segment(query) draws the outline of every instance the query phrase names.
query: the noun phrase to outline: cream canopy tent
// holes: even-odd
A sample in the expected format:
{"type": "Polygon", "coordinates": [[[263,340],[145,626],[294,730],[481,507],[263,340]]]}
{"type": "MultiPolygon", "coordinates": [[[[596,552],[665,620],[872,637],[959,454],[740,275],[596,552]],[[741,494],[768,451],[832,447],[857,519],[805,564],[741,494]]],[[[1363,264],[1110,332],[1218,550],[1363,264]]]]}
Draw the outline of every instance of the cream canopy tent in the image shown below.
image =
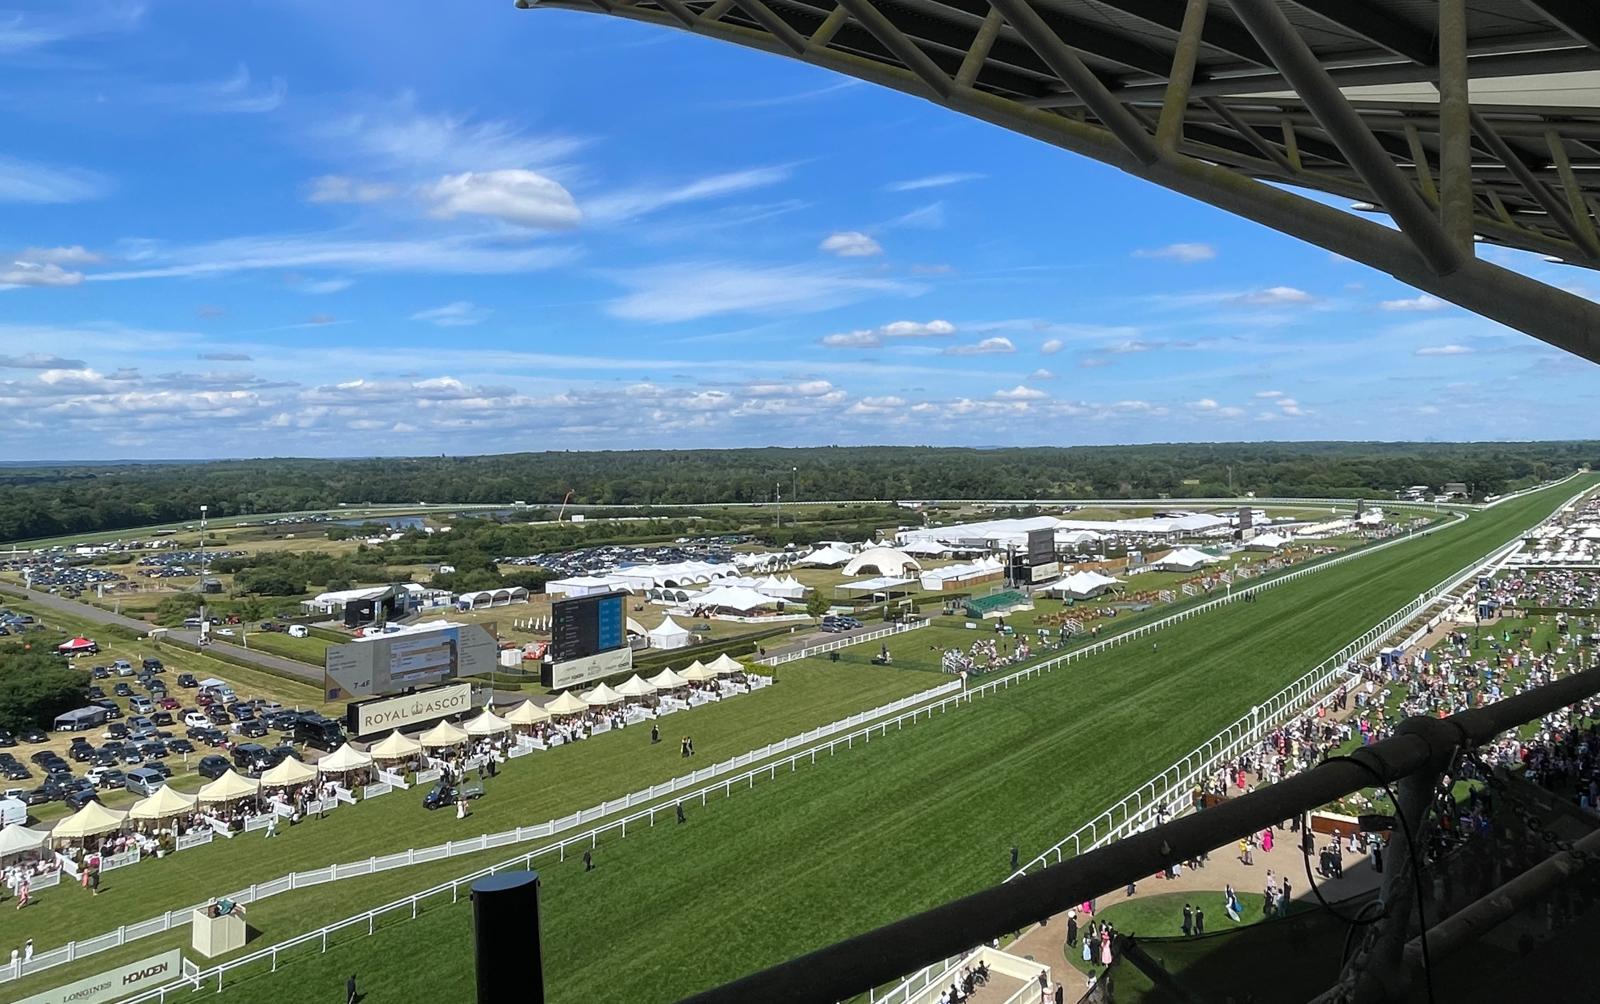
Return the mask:
{"type": "Polygon", "coordinates": [[[526,700],[507,714],[506,720],[514,725],[533,725],[548,721],[551,717],[550,713],[531,700],[526,700]]]}
{"type": "Polygon", "coordinates": [[[260,782],[263,787],[287,787],[310,783],[317,777],[317,770],[293,757],[286,757],[281,762],[262,774],[260,782]]]}
{"type": "Polygon", "coordinates": [[[568,691],[562,693],[554,700],[545,706],[545,710],[552,715],[567,716],[582,714],[588,710],[588,704],[577,696],[568,691]]]}
{"type": "Polygon", "coordinates": [[[667,650],[685,647],[690,643],[691,634],[687,629],[678,624],[669,616],[665,616],[661,624],[648,632],[651,646],[655,648],[667,650]]]}
{"type": "Polygon", "coordinates": [[[639,675],[635,674],[616,688],[616,693],[627,698],[642,698],[652,696],[658,688],[644,680],[639,675]]]}
{"type": "Polygon", "coordinates": [[[681,675],[669,668],[664,668],[660,673],[649,679],[648,684],[660,690],[670,690],[684,687],[688,683],[681,675]]]}
{"type": "Polygon", "coordinates": [[[168,785],[163,785],[156,792],[134,804],[129,811],[129,818],[142,821],[163,819],[182,814],[193,810],[198,800],[196,795],[180,792],[168,785]]]}
{"type": "Polygon", "coordinates": [[[466,723],[465,730],[469,736],[486,736],[505,732],[511,729],[511,724],[486,708],[481,714],[466,723]]]}
{"type": "Polygon", "coordinates": [[[120,829],[127,815],[124,811],[109,809],[97,801],[90,801],[75,814],[55,826],[51,832],[51,838],[58,840],[80,839],[109,833],[120,829]]]}
{"type": "Polygon", "coordinates": [[[580,695],[583,701],[592,706],[602,706],[614,704],[624,700],[624,696],[602,682],[599,686],[586,693],[580,695]]]}
{"type": "Polygon", "coordinates": [[[722,653],[707,667],[719,675],[729,675],[744,672],[744,667],[725,653],[722,653]]]}
{"type": "Polygon", "coordinates": [[[229,802],[255,796],[259,787],[258,781],[240,775],[230,769],[199,790],[198,797],[199,802],[229,802]]]}
{"type": "Polygon", "coordinates": [[[421,744],[400,732],[395,730],[378,742],[369,747],[368,753],[375,760],[393,761],[406,759],[420,752],[421,744]]]}
{"type": "Polygon", "coordinates": [[[909,570],[920,571],[921,566],[916,560],[902,551],[888,547],[872,547],[853,557],[844,567],[843,574],[851,576],[865,574],[870,570],[879,576],[902,576],[909,570]]]}
{"type": "Polygon", "coordinates": [[[49,831],[28,829],[18,822],[0,829],[0,859],[15,855],[23,854],[43,848],[50,836],[49,831]]]}
{"type": "Polygon", "coordinates": [[[690,682],[707,682],[717,677],[716,671],[703,665],[698,660],[686,669],[682,675],[683,679],[690,682]]]}
{"type": "Polygon", "coordinates": [[[1287,538],[1274,533],[1264,533],[1254,537],[1249,541],[1245,543],[1244,547],[1249,550],[1274,551],[1286,546],[1289,542],[1287,538]]]}
{"type": "Polygon", "coordinates": [[[467,742],[468,735],[463,730],[447,721],[441,721],[418,737],[418,741],[423,748],[439,748],[455,746],[467,742]]]}
{"type": "Polygon", "coordinates": [[[373,763],[371,756],[356,749],[347,741],[332,753],[317,762],[316,767],[320,773],[343,773],[369,766],[373,763]]]}

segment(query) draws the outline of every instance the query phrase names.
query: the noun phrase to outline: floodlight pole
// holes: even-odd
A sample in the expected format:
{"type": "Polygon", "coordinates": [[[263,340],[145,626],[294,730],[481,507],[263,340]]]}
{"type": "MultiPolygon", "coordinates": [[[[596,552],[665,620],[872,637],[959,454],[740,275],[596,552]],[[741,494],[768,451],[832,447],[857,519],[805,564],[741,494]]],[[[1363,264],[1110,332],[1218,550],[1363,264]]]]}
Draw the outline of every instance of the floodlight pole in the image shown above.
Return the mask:
{"type": "Polygon", "coordinates": [[[201,504],[200,509],[200,564],[201,568],[198,586],[201,598],[200,614],[202,638],[209,637],[205,588],[207,572],[206,538],[208,505],[201,504]]]}

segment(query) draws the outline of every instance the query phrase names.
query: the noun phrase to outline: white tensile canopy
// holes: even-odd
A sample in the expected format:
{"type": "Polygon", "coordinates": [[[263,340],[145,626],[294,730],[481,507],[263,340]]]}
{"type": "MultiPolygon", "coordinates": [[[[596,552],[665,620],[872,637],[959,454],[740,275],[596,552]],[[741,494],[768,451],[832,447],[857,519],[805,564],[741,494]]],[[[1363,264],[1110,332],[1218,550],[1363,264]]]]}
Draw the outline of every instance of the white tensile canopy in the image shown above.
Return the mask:
{"type": "Polygon", "coordinates": [[[642,679],[639,675],[635,674],[616,688],[616,693],[627,698],[642,698],[652,696],[658,688],[642,679]]]}
{"type": "Polygon", "coordinates": [[[531,700],[526,700],[507,714],[506,720],[513,725],[533,725],[549,721],[551,717],[550,713],[531,700]]]}
{"type": "Polygon", "coordinates": [[[900,546],[900,550],[908,555],[939,556],[951,550],[950,546],[931,539],[917,539],[900,546]]]}
{"type": "Polygon", "coordinates": [[[684,647],[690,643],[691,635],[689,631],[677,623],[669,616],[665,616],[661,624],[648,632],[651,646],[660,649],[674,649],[684,647]]]}
{"type": "Polygon", "coordinates": [[[661,672],[648,680],[650,685],[660,690],[670,690],[684,687],[688,683],[681,675],[669,668],[664,668],[661,672]]]}
{"type": "Polygon", "coordinates": [[[511,723],[496,715],[486,708],[481,714],[466,723],[465,730],[469,736],[484,736],[502,733],[511,729],[511,723]]]}
{"type": "Polygon", "coordinates": [[[332,753],[318,761],[316,765],[317,770],[322,773],[342,773],[370,766],[372,762],[372,756],[356,749],[347,741],[332,753]]]}
{"type": "Polygon", "coordinates": [[[1244,545],[1249,550],[1277,550],[1285,546],[1289,543],[1288,539],[1275,533],[1264,533],[1254,537],[1244,545]]]}
{"type": "Polygon", "coordinates": [[[858,575],[872,573],[882,576],[902,576],[909,570],[920,571],[921,567],[917,560],[900,550],[888,547],[872,547],[853,557],[843,569],[845,575],[858,575]]]}
{"type": "Polygon", "coordinates": [[[744,666],[723,652],[707,667],[719,675],[729,675],[744,672],[744,666]]]}
{"type": "Polygon", "coordinates": [[[417,740],[423,748],[440,748],[456,746],[466,742],[468,738],[466,732],[448,721],[441,721],[420,735],[417,740]]]}
{"type": "Polygon", "coordinates": [[[19,823],[14,823],[0,830],[0,859],[15,855],[36,851],[44,847],[50,836],[50,831],[28,829],[19,823]]]}
{"type": "Polygon", "coordinates": [[[1076,599],[1085,599],[1097,596],[1121,581],[1091,570],[1072,572],[1046,587],[1045,592],[1058,594],[1076,599]]]}
{"type": "Polygon", "coordinates": [[[828,544],[820,548],[795,562],[797,565],[816,567],[833,567],[842,565],[851,560],[853,556],[848,552],[828,544]]]}
{"type": "Polygon", "coordinates": [[[722,608],[746,612],[783,602],[782,598],[772,597],[752,589],[740,586],[718,586],[692,597],[691,602],[698,606],[722,608]]]}
{"type": "Polygon", "coordinates": [[[316,769],[293,757],[285,757],[282,761],[262,774],[260,782],[263,787],[290,787],[312,782],[317,776],[316,769]]]}
{"type": "Polygon", "coordinates": [[[681,674],[683,679],[690,682],[706,682],[716,679],[718,673],[709,667],[702,665],[698,660],[681,674]]]}
{"type": "Polygon", "coordinates": [[[55,826],[51,832],[51,838],[58,840],[77,839],[109,833],[120,829],[127,815],[124,811],[109,809],[97,801],[90,801],[76,813],[55,826]]]}
{"type": "Polygon", "coordinates": [[[606,684],[602,682],[600,685],[588,692],[580,695],[583,701],[592,706],[602,706],[614,704],[624,700],[624,696],[606,684]]]}
{"type": "Polygon", "coordinates": [[[565,691],[544,707],[551,715],[566,716],[581,714],[588,710],[588,704],[583,700],[569,691],[565,691]]]}
{"type": "Polygon", "coordinates": [[[1219,559],[1193,548],[1181,548],[1170,553],[1150,565],[1151,568],[1160,570],[1193,571],[1219,559]]]}
{"type": "Polygon", "coordinates": [[[421,751],[421,744],[396,729],[376,743],[369,747],[368,753],[375,760],[405,760],[421,751]]]}
{"type": "Polygon", "coordinates": [[[259,788],[259,782],[241,775],[230,769],[223,774],[199,790],[198,797],[199,802],[231,802],[255,796],[259,788]]]}
{"type": "Polygon", "coordinates": [[[135,803],[129,811],[129,817],[140,821],[164,819],[192,811],[198,800],[196,795],[181,792],[168,785],[164,785],[153,794],[135,803]]]}

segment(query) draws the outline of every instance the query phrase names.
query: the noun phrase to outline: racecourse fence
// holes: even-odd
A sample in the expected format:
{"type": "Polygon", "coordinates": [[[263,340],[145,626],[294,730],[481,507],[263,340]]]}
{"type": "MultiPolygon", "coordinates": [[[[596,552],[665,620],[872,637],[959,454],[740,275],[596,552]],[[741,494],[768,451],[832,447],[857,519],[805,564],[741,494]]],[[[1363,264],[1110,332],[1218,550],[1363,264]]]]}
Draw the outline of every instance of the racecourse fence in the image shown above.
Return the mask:
{"type": "Polygon", "coordinates": [[[856,635],[836,638],[827,642],[786,653],[769,656],[756,660],[759,664],[771,667],[860,644],[904,633],[928,626],[928,620],[920,620],[912,622],[897,624],[856,635]]]}
{"type": "MultiPolygon", "coordinates": [[[[614,832],[625,838],[629,823],[654,825],[656,815],[698,798],[702,806],[717,789],[727,798],[737,782],[752,787],[760,774],[774,781],[780,766],[794,772],[803,759],[815,764],[818,753],[835,754],[840,744],[851,750],[856,739],[868,744],[872,733],[884,734],[956,706],[1092,656],[1250,595],[1451,526],[1467,518],[1458,512],[1455,520],[1279,573],[1105,639],[1041,661],[999,678],[962,686],[952,682],[744,754],[721,763],[539,825],[295,873],[229,894],[235,902],[248,903],[293,890],[553,836],[647,801],[670,798],[677,790],[781,753],[797,744],[819,743],[790,756],[572,836],[497,865],[200,972],[180,986],[197,986],[215,975],[220,990],[225,972],[269,959],[275,971],[279,953],[320,940],[325,951],[328,936],[367,924],[371,934],[377,919],[409,907],[414,919],[418,904],[449,891],[454,903],[460,886],[511,867],[527,867],[534,859],[555,854],[563,861],[569,845],[596,846],[601,836],[614,832]],[[829,735],[903,708],[910,710],[821,743],[829,735]]],[[[27,965],[0,967],[0,984],[186,925],[197,907],[191,906],[36,955],[27,965]]],[[[1135,817],[1143,824],[1153,817],[1153,801],[1133,817],[1123,807],[1146,789],[1149,783],[1052,849],[1061,860],[1060,848],[1087,829],[1097,832],[1100,821],[1123,811],[1123,828],[1135,817]]],[[[126,1000],[123,1004],[162,999],[175,988],[169,985],[126,1000]]],[[[1303,682],[1304,677],[1271,700],[1276,701],[1303,682]]]]}

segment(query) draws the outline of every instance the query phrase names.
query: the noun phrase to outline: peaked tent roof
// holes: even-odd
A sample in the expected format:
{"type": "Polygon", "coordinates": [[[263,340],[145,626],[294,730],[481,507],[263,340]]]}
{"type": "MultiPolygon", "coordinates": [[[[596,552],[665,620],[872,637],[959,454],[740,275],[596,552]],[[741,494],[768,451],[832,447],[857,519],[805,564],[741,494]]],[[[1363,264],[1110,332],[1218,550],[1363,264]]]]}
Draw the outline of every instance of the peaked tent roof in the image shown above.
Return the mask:
{"type": "Polygon", "coordinates": [[[135,820],[152,820],[161,819],[192,811],[198,800],[196,795],[183,793],[165,784],[151,795],[135,803],[129,811],[129,817],[135,820]]]}
{"type": "Polygon", "coordinates": [[[843,570],[845,575],[854,575],[863,574],[865,569],[869,567],[876,569],[880,576],[899,576],[905,574],[907,568],[920,571],[921,567],[915,558],[896,548],[879,546],[870,548],[853,557],[843,570]]]}
{"type": "Polygon", "coordinates": [[[316,767],[320,773],[335,773],[358,769],[372,764],[372,755],[360,751],[347,742],[330,754],[317,762],[316,767]]]}
{"type": "Polygon", "coordinates": [[[50,831],[28,829],[20,823],[14,823],[0,830],[0,858],[41,849],[50,837],[50,831]]]}
{"type": "Polygon", "coordinates": [[[626,697],[636,698],[649,696],[655,693],[657,687],[645,681],[637,674],[635,674],[616,688],[616,693],[626,697]]]}
{"type": "Polygon", "coordinates": [[[1189,568],[1217,561],[1218,559],[1202,551],[1192,548],[1186,547],[1171,552],[1160,559],[1151,564],[1155,567],[1170,567],[1189,568]]]}
{"type": "Polygon", "coordinates": [[[683,672],[682,679],[691,682],[707,682],[713,680],[717,677],[716,671],[701,664],[698,660],[683,672]]]}
{"type": "Polygon", "coordinates": [[[469,736],[479,736],[490,735],[508,731],[512,724],[486,708],[481,714],[466,723],[465,730],[469,736]]]}
{"type": "Polygon", "coordinates": [[[374,759],[397,760],[406,758],[420,752],[421,744],[396,729],[376,743],[370,746],[368,752],[374,759]]]}
{"type": "Polygon", "coordinates": [[[282,761],[262,774],[260,782],[263,787],[285,787],[309,783],[316,778],[317,772],[315,768],[293,757],[285,757],[282,761]]]}
{"type": "Polygon", "coordinates": [[[670,615],[665,615],[660,625],[648,631],[649,636],[653,638],[676,637],[690,634],[687,629],[675,622],[670,615]]]}
{"type": "Polygon", "coordinates": [[[588,704],[577,696],[568,691],[564,691],[554,700],[545,706],[545,710],[552,715],[570,716],[583,713],[588,710],[588,704]]]}
{"type": "Polygon", "coordinates": [[[723,652],[707,667],[721,675],[726,675],[745,671],[745,667],[723,652]]]}
{"type": "Polygon", "coordinates": [[[727,608],[742,611],[747,611],[784,602],[782,598],[772,597],[749,588],[738,586],[717,586],[691,598],[692,602],[698,605],[727,608]]]}
{"type": "Polygon", "coordinates": [[[531,700],[526,700],[507,714],[506,720],[514,725],[531,725],[549,721],[551,717],[550,713],[531,700]]]}
{"type": "Polygon", "coordinates": [[[830,567],[843,564],[851,560],[854,555],[830,544],[819,548],[794,563],[800,565],[818,567],[830,567]]]}
{"type": "Polygon", "coordinates": [[[651,685],[659,689],[674,689],[684,687],[687,682],[681,675],[669,668],[664,668],[661,672],[648,680],[651,685]]]}
{"type": "Polygon", "coordinates": [[[592,706],[603,706],[617,703],[623,700],[624,696],[603,682],[599,686],[581,695],[582,700],[592,706]]]}
{"type": "Polygon", "coordinates": [[[259,789],[259,781],[243,776],[230,769],[200,789],[198,793],[198,801],[203,802],[225,802],[238,800],[256,795],[259,789]]]}
{"type": "Polygon", "coordinates": [[[97,801],[90,801],[76,813],[56,825],[51,832],[52,839],[75,839],[108,833],[121,828],[126,817],[126,812],[107,808],[97,801]]]}
{"type": "Polygon", "coordinates": [[[416,738],[423,747],[431,747],[438,748],[458,745],[467,741],[468,737],[464,731],[450,722],[442,720],[416,738]]]}

